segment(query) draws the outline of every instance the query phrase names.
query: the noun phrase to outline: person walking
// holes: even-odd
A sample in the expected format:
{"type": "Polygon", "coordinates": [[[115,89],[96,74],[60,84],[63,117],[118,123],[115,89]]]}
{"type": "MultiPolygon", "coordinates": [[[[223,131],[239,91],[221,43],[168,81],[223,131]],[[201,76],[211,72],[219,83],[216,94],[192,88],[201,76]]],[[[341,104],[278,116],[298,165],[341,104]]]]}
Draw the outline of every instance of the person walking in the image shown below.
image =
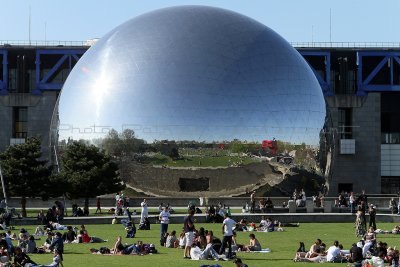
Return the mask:
{"type": "Polygon", "coordinates": [[[141,219],[140,223],[143,223],[148,216],[148,206],[146,198],[145,200],[144,198],[142,203],[141,201],[141,209],[142,207],[141,214],[141,219]]]}
{"type": "Polygon", "coordinates": [[[227,257],[228,259],[232,257],[232,242],[233,230],[236,225],[236,222],[232,219],[230,218],[228,213],[224,213],[224,220],[222,226],[223,239],[222,242],[219,253],[220,255],[225,253],[225,248],[228,247],[228,253],[227,257]]]}
{"type": "Polygon", "coordinates": [[[366,228],[366,222],[367,224],[366,218],[366,214],[368,207],[368,201],[366,193],[365,195],[365,190],[362,190],[362,192],[360,196],[358,198],[357,202],[359,206],[361,206],[363,212],[364,228],[366,228]]]}
{"type": "Polygon", "coordinates": [[[363,213],[364,213],[361,207],[359,205],[356,215],[356,220],[355,224],[356,228],[356,236],[359,237],[363,237],[366,232],[366,228],[365,226],[366,224],[364,220],[365,216],[363,213]]]}
{"type": "Polygon", "coordinates": [[[165,206],[159,215],[160,225],[160,245],[163,246],[165,245],[163,239],[164,241],[164,237],[168,230],[168,226],[169,222],[170,214],[167,206],[165,206]]]}
{"type": "Polygon", "coordinates": [[[95,213],[96,215],[99,211],[100,215],[102,213],[101,210],[101,205],[100,198],[97,198],[96,205],[97,209],[96,209],[95,213]]]}
{"type": "Polygon", "coordinates": [[[191,253],[191,248],[194,241],[194,232],[195,228],[194,223],[194,215],[195,211],[192,209],[188,209],[188,214],[184,219],[184,226],[183,226],[185,234],[185,238],[186,242],[184,250],[184,257],[185,259],[189,259],[191,258],[190,251],[191,253]]]}
{"type": "Polygon", "coordinates": [[[350,192],[349,199],[350,210],[352,214],[355,214],[355,206],[356,202],[355,197],[353,192],[350,192]]]}
{"type": "Polygon", "coordinates": [[[251,195],[250,196],[250,202],[251,204],[250,213],[255,213],[255,195],[256,191],[252,191],[251,195]]]}
{"type": "Polygon", "coordinates": [[[375,230],[377,229],[376,226],[376,210],[374,205],[372,204],[371,203],[368,211],[369,215],[369,227],[371,227],[375,230]]]}

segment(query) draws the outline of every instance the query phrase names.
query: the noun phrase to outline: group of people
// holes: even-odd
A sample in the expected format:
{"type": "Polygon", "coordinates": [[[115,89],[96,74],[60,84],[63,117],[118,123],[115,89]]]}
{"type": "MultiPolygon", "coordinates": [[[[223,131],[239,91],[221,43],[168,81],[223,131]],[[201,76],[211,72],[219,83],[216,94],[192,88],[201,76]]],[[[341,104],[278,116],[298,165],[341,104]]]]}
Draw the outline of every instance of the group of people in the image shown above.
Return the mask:
{"type": "Polygon", "coordinates": [[[183,257],[186,259],[198,260],[203,259],[226,260],[231,259],[236,257],[233,251],[260,251],[262,246],[254,234],[249,234],[250,241],[250,245],[241,245],[236,242],[236,233],[235,231],[239,224],[232,219],[228,213],[224,213],[224,218],[221,229],[222,235],[222,240],[214,236],[214,232],[203,229],[205,228],[196,229],[194,223],[196,222],[194,217],[195,211],[192,209],[188,209],[188,214],[184,219],[183,231],[180,236],[179,241],[171,235],[170,240],[174,240],[174,243],[168,242],[168,236],[166,244],[167,243],[172,247],[180,247],[184,249],[183,257]]]}
{"type": "Polygon", "coordinates": [[[22,227],[18,235],[11,233],[10,230],[5,233],[0,234],[0,266],[11,266],[20,267],[24,266],[39,267],[54,267],[63,266],[64,241],[60,232],[49,236],[46,240],[43,246],[39,247],[36,246],[35,237],[31,235],[22,227]],[[47,252],[52,252],[54,256],[52,262],[46,265],[38,264],[31,259],[28,254],[37,253],[45,253],[47,252]],[[17,246],[14,247],[13,240],[17,241],[17,246]]]}
{"type": "Polygon", "coordinates": [[[122,216],[124,213],[125,215],[127,211],[127,209],[129,213],[130,202],[129,198],[125,196],[124,195],[122,192],[118,192],[115,196],[115,208],[114,212],[116,216],[122,216]]]}
{"type": "Polygon", "coordinates": [[[397,267],[399,266],[399,250],[393,247],[389,247],[387,243],[378,241],[372,227],[369,232],[365,234],[361,240],[356,243],[353,243],[351,247],[346,251],[341,244],[336,239],[328,249],[321,239],[317,239],[311,246],[309,250],[305,250],[305,246],[303,242],[300,242],[300,246],[295,256],[294,261],[297,262],[314,262],[318,263],[325,262],[341,263],[346,262],[352,263],[352,266],[360,267],[363,266],[386,266],[383,264],[388,263],[392,266],[397,267]]]}
{"type": "Polygon", "coordinates": [[[44,225],[51,221],[52,222],[61,222],[64,217],[65,213],[65,209],[64,205],[61,201],[57,200],[52,207],[48,209],[46,213],[42,210],[40,210],[37,216],[37,219],[44,225]]]}

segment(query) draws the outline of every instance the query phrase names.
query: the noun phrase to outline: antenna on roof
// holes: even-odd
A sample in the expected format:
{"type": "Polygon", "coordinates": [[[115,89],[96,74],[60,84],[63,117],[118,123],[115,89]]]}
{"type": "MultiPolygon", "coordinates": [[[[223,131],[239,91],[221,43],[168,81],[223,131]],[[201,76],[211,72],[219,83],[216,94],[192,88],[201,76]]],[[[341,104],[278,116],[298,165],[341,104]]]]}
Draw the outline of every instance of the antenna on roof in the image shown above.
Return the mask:
{"type": "Polygon", "coordinates": [[[331,44],[332,41],[332,37],[331,39],[332,35],[332,20],[331,11],[331,7],[330,10],[330,23],[329,28],[330,26],[329,32],[330,30],[329,40],[331,44]]]}
{"type": "Polygon", "coordinates": [[[310,30],[312,30],[311,37],[311,41],[313,45],[314,41],[314,25],[312,25],[312,29],[310,30]]]}
{"type": "Polygon", "coordinates": [[[44,39],[46,45],[47,37],[47,22],[45,22],[44,25],[44,39]]]}
{"type": "Polygon", "coordinates": [[[29,14],[28,29],[28,33],[29,45],[31,45],[31,7],[29,4],[29,14]]]}

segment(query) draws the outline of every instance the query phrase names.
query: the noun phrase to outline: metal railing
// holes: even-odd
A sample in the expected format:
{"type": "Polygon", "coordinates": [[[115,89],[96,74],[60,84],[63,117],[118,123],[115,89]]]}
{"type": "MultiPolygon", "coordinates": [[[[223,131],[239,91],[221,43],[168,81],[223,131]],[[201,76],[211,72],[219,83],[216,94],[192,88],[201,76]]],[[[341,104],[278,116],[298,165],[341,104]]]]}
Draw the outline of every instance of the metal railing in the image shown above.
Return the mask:
{"type": "Polygon", "coordinates": [[[400,42],[290,42],[291,45],[296,48],[303,48],[301,47],[308,48],[400,48],[400,42]]]}
{"type": "Polygon", "coordinates": [[[73,46],[90,46],[94,44],[97,40],[98,39],[89,39],[91,40],[81,41],[67,41],[47,40],[33,40],[29,41],[25,40],[0,40],[0,45],[7,47],[8,46],[68,46],[66,47],[73,46]]]}
{"type": "MultiPolygon", "coordinates": [[[[291,45],[296,48],[353,48],[400,48],[400,42],[290,42],[291,45]]],[[[0,40],[0,45],[7,46],[64,46],[90,46],[94,44],[99,38],[94,38],[83,41],[71,41],[49,40],[30,40],[32,41],[24,40],[0,40]]]]}

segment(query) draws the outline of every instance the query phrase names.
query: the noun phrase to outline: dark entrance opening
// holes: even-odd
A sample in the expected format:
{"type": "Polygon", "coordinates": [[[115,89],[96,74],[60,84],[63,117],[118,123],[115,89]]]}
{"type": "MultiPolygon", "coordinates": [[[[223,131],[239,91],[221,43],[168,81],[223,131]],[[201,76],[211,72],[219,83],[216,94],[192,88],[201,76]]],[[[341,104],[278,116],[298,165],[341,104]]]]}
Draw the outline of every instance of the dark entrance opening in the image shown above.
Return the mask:
{"type": "Polygon", "coordinates": [[[346,193],[352,192],[353,190],[353,184],[351,183],[339,183],[338,186],[338,192],[339,194],[343,192],[346,193]]]}
{"type": "Polygon", "coordinates": [[[210,186],[209,183],[209,178],[205,178],[203,177],[201,178],[179,178],[179,182],[178,182],[180,190],[180,191],[187,192],[205,191],[209,191],[210,186]]]}

